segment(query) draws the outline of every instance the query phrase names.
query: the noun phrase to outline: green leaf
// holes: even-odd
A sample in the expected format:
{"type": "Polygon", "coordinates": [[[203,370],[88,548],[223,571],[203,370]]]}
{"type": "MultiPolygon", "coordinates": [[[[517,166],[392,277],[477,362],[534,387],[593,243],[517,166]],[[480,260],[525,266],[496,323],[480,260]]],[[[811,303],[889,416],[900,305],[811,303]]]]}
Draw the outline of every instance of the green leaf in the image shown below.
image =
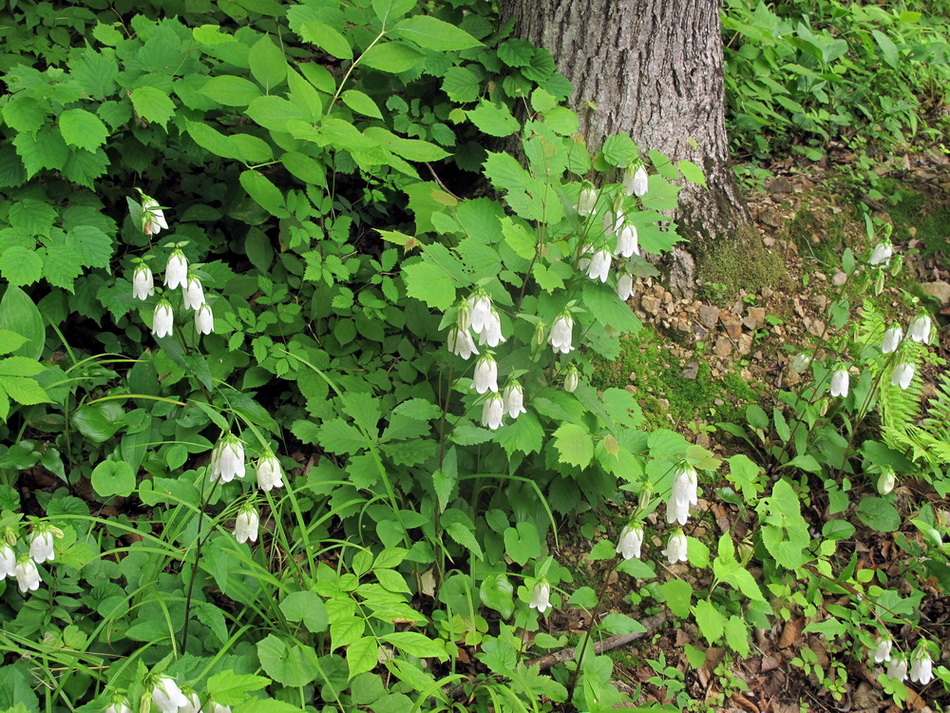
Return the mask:
{"type": "Polygon", "coordinates": [[[663,583],[659,588],[662,593],[671,612],[678,617],[683,618],[687,617],[690,612],[690,607],[693,590],[689,583],[680,579],[672,579],[663,583]]]}
{"type": "Polygon", "coordinates": [[[250,48],[247,58],[252,76],[264,87],[265,91],[269,91],[283,82],[287,75],[288,67],[283,51],[275,45],[268,35],[264,36],[250,48]]]}
{"type": "Polygon", "coordinates": [[[478,76],[474,71],[465,67],[452,67],[444,74],[442,88],[452,101],[459,102],[472,102],[479,98],[481,87],[478,76]]]}
{"type": "Polygon", "coordinates": [[[370,637],[366,637],[358,640],[349,645],[346,649],[345,655],[348,669],[348,679],[352,680],[356,676],[360,674],[371,670],[377,665],[378,659],[378,646],[375,638],[370,637]]]}
{"type": "Polygon", "coordinates": [[[541,540],[536,527],[533,523],[525,521],[517,523],[515,528],[510,527],[505,529],[503,536],[506,554],[519,565],[524,566],[529,560],[540,557],[542,553],[541,540]]]}
{"type": "Polygon", "coordinates": [[[514,613],[513,587],[507,576],[503,573],[494,573],[487,576],[482,582],[479,589],[480,600],[486,606],[500,613],[505,620],[514,613]]]}
{"type": "Polygon", "coordinates": [[[254,170],[246,170],[241,173],[239,180],[241,184],[253,200],[270,213],[278,217],[286,214],[283,194],[272,182],[259,172],[254,170]]]}
{"type": "Polygon", "coordinates": [[[335,29],[321,22],[311,20],[302,23],[297,30],[298,33],[304,41],[318,46],[329,54],[339,59],[353,59],[353,50],[345,37],[335,29]]]}
{"type": "Polygon", "coordinates": [[[544,431],[535,414],[529,411],[498,430],[495,440],[505,449],[509,456],[516,451],[527,454],[540,451],[544,440],[544,431]]]}
{"type": "Polygon", "coordinates": [[[328,629],[328,615],[323,600],[315,593],[311,591],[301,591],[288,594],[280,603],[280,608],[289,622],[302,622],[311,633],[321,633],[328,629]]]}
{"type": "Polygon", "coordinates": [[[583,299],[586,306],[601,324],[612,327],[624,334],[639,332],[642,325],[640,321],[629,307],[617,295],[616,290],[592,281],[585,281],[583,288],[583,299]]]}
{"type": "Polygon", "coordinates": [[[381,23],[385,26],[388,22],[396,20],[404,15],[412,9],[416,4],[416,0],[372,0],[372,5],[374,12],[381,23]]]}
{"type": "Polygon", "coordinates": [[[227,136],[205,123],[187,121],[186,126],[187,133],[199,146],[218,156],[231,159],[241,160],[242,158],[236,147],[232,143],[227,136]]]}
{"type": "Polygon", "coordinates": [[[482,43],[460,28],[431,16],[425,15],[415,15],[399,22],[393,29],[393,33],[404,38],[415,42],[424,48],[439,51],[447,51],[468,49],[482,46],[482,43]]]}
{"type": "Polygon", "coordinates": [[[724,628],[725,637],[728,646],[739,653],[742,658],[749,656],[750,648],[749,632],[745,623],[741,617],[737,616],[731,616],[725,621],[724,628]]]}
{"type": "Polygon", "coordinates": [[[896,45],[887,35],[876,29],[871,32],[881,50],[881,53],[886,63],[893,69],[898,69],[900,62],[900,53],[896,45]]]}
{"type": "Polygon", "coordinates": [[[590,463],[594,454],[594,448],[593,439],[586,429],[576,424],[565,423],[554,432],[555,446],[559,453],[559,461],[585,469],[590,463]]]}
{"type": "Polygon", "coordinates": [[[495,104],[486,99],[482,99],[476,108],[468,111],[467,116],[478,129],[492,136],[499,137],[507,137],[519,129],[521,125],[506,106],[499,104],[495,104]]]}
{"type": "Polygon", "coordinates": [[[28,285],[37,282],[42,276],[43,262],[37,252],[18,245],[15,245],[6,249],[0,257],[0,273],[12,286],[28,285]]]}
{"type": "Polygon", "coordinates": [[[16,355],[26,357],[34,360],[39,359],[45,349],[45,324],[39,310],[28,295],[21,288],[10,285],[0,300],[0,329],[14,332],[25,339],[24,343],[13,351],[16,355]]]}
{"type": "Polygon", "coordinates": [[[66,143],[92,152],[104,143],[109,135],[109,131],[103,122],[95,115],[85,110],[76,108],[67,110],[61,113],[59,117],[59,129],[66,143]]]}
{"type": "Polygon", "coordinates": [[[695,618],[701,633],[710,645],[714,644],[723,636],[724,630],[724,619],[722,615],[711,601],[707,600],[699,600],[693,609],[695,618]]]}
{"type": "Polygon", "coordinates": [[[92,267],[107,268],[114,250],[114,241],[102,230],[94,225],[77,225],[70,229],[67,235],[67,242],[80,253],[84,264],[92,267]]]}
{"type": "Polygon", "coordinates": [[[706,179],[702,170],[695,164],[686,160],[681,160],[677,162],[677,167],[687,181],[706,187],[706,179]]]}
{"type": "Polygon", "coordinates": [[[497,51],[499,59],[508,66],[517,68],[529,66],[534,58],[536,50],[534,46],[529,42],[523,39],[517,38],[504,41],[498,47],[497,51]]]}
{"type": "Polygon", "coordinates": [[[645,633],[646,629],[640,622],[624,614],[615,612],[606,616],[601,620],[600,625],[602,628],[614,635],[620,635],[638,633],[645,633]]]}
{"type": "Polygon", "coordinates": [[[456,291],[453,279],[442,267],[431,262],[422,260],[402,267],[402,276],[405,281],[408,295],[424,302],[432,309],[443,311],[447,309],[454,303],[456,291]]]}
{"type": "Polygon", "coordinates": [[[860,501],[857,511],[857,517],[871,529],[881,532],[894,532],[900,529],[901,521],[900,514],[894,506],[884,498],[878,497],[866,497],[860,501]]]}
{"type": "Polygon", "coordinates": [[[20,95],[13,98],[4,105],[0,111],[6,124],[18,132],[26,132],[33,133],[42,127],[46,122],[48,111],[46,107],[34,98],[20,95]]]}
{"type": "Polygon", "coordinates": [[[370,68],[389,73],[401,73],[414,68],[425,58],[423,54],[408,46],[399,42],[381,42],[370,48],[362,55],[361,64],[370,68]]]}
{"type": "Polygon", "coordinates": [[[256,644],[258,658],[265,673],[275,681],[286,686],[301,687],[315,680],[319,671],[313,649],[307,649],[297,642],[280,638],[274,634],[270,634],[256,644]]]}
{"type": "MultiPolygon", "coordinates": [[[[0,376],[32,377],[37,375],[45,370],[44,366],[35,360],[20,356],[13,356],[0,360],[0,376]]],[[[23,339],[20,336],[4,330],[6,334],[10,335],[19,339],[23,339]]],[[[18,345],[23,343],[19,341],[18,345]]]]}
{"type": "Polygon", "coordinates": [[[639,158],[639,151],[637,147],[629,136],[625,134],[616,134],[605,139],[602,149],[602,153],[605,160],[611,164],[620,168],[626,168],[639,158]]]}
{"type": "Polygon", "coordinates": [[[27,338],[21,335],[7,329],[0,329],[0,354],[6,354],[15,351],[21,347],[27,342],[27,338]]]}
{"type": "Polygon", "coordinates": [[[246,106],[261,95],[260,89],[252,82],[246,78],[228,75],[223,75],[210,78],[202,87],[200,91],[211,99],[224,106],[246,106]]]}
{"type": "Polygon", "coordinates": [[[123,461],[105,460],[97,465],[91,475],[91,483],[93,488],[100,497],[107,498],[117,495],[127,497],[134,491],[136,484],[136,477],[130,465],[123,461]]]}
{"type": "Polygon", "coordinates": [[[43,169],[59,170],[64,167],[71,154],[60,132],[46,125],[34,134],[26,133],[20,133],[12,140],[16,150],[22,161],[27,173],[27,179],[31,178],[43,169]]]}
{"type": "Polygon", "coordinates": [[[358,429],[339,418],[335,418],[324,423],[319,429],[319,438],[318,443],[329,452],[337,454],[353,454],[368,447],[370,443],[367,439],[358,429]]]}
{"type": "Polygon", "coordinates": [[[483,559],[483,553],[478,541],[471,529],[467,525],[462,522],[456,521],[448,521],[444,526],[444,530],[453,540],[467,549],[479,560],[483,559]]]}
{"type": "Polygon", "coordinates": [[[448,657],[441,642],[427,637],[420,633],[404,631],[391,633],[380,637],[381,640],[391,644],[407,654],[419,658],[436,658],[440,661],[446,661],[448,657]]]}
{"type": "Polygon", "coordinates": [[[248,698],[248,693],[262,689],[271,683],[269,678],[248,674],[238,674],[229,669],[211,676],[207,681],[207,692],[217,704],[232,706],[242,703],[248,698]]]}
{"type": "Polygon", "coordinates": [[[382,119],[382,115],[376,103],[366,94],[358,90],[345,90],[340,96],[344,104],[351,109],[356,112],[372,118],[382,119]]]}
{"type": "Polygon", "coordinates": [[[174,115],[175,107],[173,102],[165,92],[155,87],[146,86],[134,89],[131,93],[131,99],[136,112],[143,118],[151,122],[161,124],[163,128],[167,125],[168,120],[174,115]]]}

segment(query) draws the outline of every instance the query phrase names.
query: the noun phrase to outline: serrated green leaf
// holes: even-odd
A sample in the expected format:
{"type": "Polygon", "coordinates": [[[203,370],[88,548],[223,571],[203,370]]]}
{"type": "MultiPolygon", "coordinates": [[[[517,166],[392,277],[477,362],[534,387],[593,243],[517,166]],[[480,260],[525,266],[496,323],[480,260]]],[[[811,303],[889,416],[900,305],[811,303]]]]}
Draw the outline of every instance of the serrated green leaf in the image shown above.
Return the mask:
{"type": "Polygon", "coordinates": [[[134,89],[131,93],[131,99],[136,112],[143,118],[151,122],[160,124],[163,128],[167,126],[168,120],[174,115],[175,105],[165,92],[155,87],[147,86],[134,89]]]}
{"type": "Polygon", "coordinates": [[[59,129],[67,145],[75,146],[89,151],[93,151],[103,144],[109,136],[109,131],[103,122],[94,114],[82,109],[76,108],[63,111],[59,117],[59,129]]]}
{"type": "Polygon", "coordinates": [[[594,446],[592,437],[586,429],[579,425],[570,423],[564,423],[554,433],[554,443],[559,453],[559,461],[585,469],[590,463],[594,454],[594,446]]]}
{"type": "Polygon", "coordinates": [[[454,282],[449,274],[440,266],[423,260],[403,267],[402,273],[409,296],[424,302],[432,309],[443,311],[449,308],[455,301],[456,290],[454,282]]]}
{"type": "Polygon", "coordinates": [[[393,34],[412,41],[427,49],[441,51],[463,50],[481,46],[483,44],[463,30],[451,24],[428,15],[415,15],[399,22],[393,29],[393,34]]]}
{"type": "Polygon", "coordinates": [[[364,637],[350,644],[346,649],[345,655],[348,671],[348,679],[351,680],[361,673],[372,670],[377,665],[378,651],[378,646],[375,638],[369,637],[364,637]]]}
{"type": "Polygon", "coordinates": [[[397,20],[411,10],[416,4],[416,0],[372,0],[372,6],[375,14],[385,27],[388,23],[397,20]]]}
{"type": "Polygon", "coordinates": [[[518,68],[530,65],[534,57],[536,49],[531,43],[523,39],[515,38],[502,42],[498,47],[497,51],[499,59],[508,66],[518,68]]]}
{"type": "Polygon", "coordinates": [[[27,338],[8,329],[0,329],[0,354],[6,354],[17,350],[26,343],[27,338]]]}
{"type": "Polygon", "coordinates": [[[465,103],[475,101],[479,96],[481,88],[478,76],[473,70],[465,67],[452,67],[444,74],[442,89],[452,101],[465,103]]]}
{"type": "Polygon", "coordinates": [[[207,681],[207,687],[208,693],[215,702],[221,705],[233,706],[245,702],[248,698],[247,694],[264,688],[271,683],[271,680],[265,677],[249,674],[238,674],[229,669],[211,676],[207,681]]]}
{"type": "Polygon", "coordinates": [[[731,616],[725,621],[724,628],[725,636],[727,645],[737,652],[744,658],[749,655],[750,649],[749,631],[744,621],[738,616],[731,616]]]}
{"type": "Polygon", "coordinates": [[[632,165],[637,160],[639,155],[639,151],[637,147],[629,136],[625,134],[616,134],[605,139],[602,149],[603,158],[612,165],[625,169],[632,165]]]}
{"type": "Polygon", "coordinates": [[[113,252],[113,240],[96,225],[77,225],[69,230],[67,237],[68,243],[82,255],[83,264],[93,267],[104,268],[108,266],[113,252]]]}
{"type": "MultiPolygon", "coordinates": [[[[0,360],[0,376],[7,376],[30,377],[35,376],[45,371],[45,367],[35,360],[20,356],[12,356],[0,360]]],[[[6,330],[1,330],[6,334],[16,338],[22,339],[23,338],[6,330]]],[[[12,344],[17,344],[17,339],[13,339],[8,342],[12,344]]],[[[5,351],[10,351],[13,349],[8,349],[5,351]]]]}
{"type": "Polygon", "coordinates": [[[405,653],[418,658],[436,658],[440,661],[445,661],[448,657],[441,642],[430,638],[416,632],[394,632],[380,637],[380,639],[389,643],[405,653]]]}
{"type": "Polygon", "coordinates": [[[13,140],[16,151],[20,157],[26,170],[26,178],[31,178],[43,169],[59,170],[65,165],[70,153],[68,148],[59,131],[45,125],[34,134],[26,133],[19,133],[13,140]]]}
{"type": "Polygon", "coordinates": [[[48,110],[43,104],[31,97],[20,95],[14,95],[0,110],[6,124],[18,132],[24,132],[33,133],[42,127],[46,122],[48,110]]]}
{"type": "Polygon", "coordinates": [[[707,600],[699,600],[694,607],[694,615],[701,633],[708,643],[712,645],[718,641],[723,636],[724,630],[724,619],[722,615],[711,601],[707,600]]]}
{"type": "Polygon", "coordinates": [[[478,129],[492,136],[499,137],[507,137],[519,129],[521,125],[506,106],[494,103],[486,99],[482,99],[476,108],[468,111],[467,116],[478,129]]]}
{"type": "Polygon", "coordinates": [[[692,586],[686,581],[679,579],[672,579],[665,582],[659,587],[671,612],[678,617],[684,618],[689,615],[691,608],[691,600],[693,592],[692,586]]]}
{"type": "Polygon", "coordinates": [[[16,286],[33,284],[42,278],[43,262],[39,255],[33,250],[29,250],[21,246],[16,245],[6,249],[0,256],[0,274],[12,285],[16,286]]]}
{"type": "Polygon", "coordinates": [[[364,435],[355,427],[338,418],[325,422],[319,429],[319,438],[318,443],[329,452],[337,454],[353,454],[368,447],[370,443],[364,435]]]}

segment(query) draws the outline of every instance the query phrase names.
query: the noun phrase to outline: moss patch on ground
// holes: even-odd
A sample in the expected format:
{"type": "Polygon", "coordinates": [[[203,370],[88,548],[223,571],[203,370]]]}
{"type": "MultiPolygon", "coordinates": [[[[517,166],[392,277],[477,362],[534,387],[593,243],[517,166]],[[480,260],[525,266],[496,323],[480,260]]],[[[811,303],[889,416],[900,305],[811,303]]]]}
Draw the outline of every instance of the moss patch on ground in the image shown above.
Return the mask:
{"type": "Polygon", "coordinates": [[[731,297],[743,290],[749,293],[759,292],[765,287],[776,289],[786,276],[786,267],[781,257],[764,246],[757,231],[751,228],[749,232],[727,237],[707,247],[698,258],[697,269],[699,278],[704,284],[713,285],[727,297],[731,297]]]}
{"type": "Polygon", "coordinates": [[[905,189],[900,192],[901,200],[887,210],[894,224],[894,240],[902,242],[915,237],[922,243],[922,252],[925,256],[936,255],[950,258],[950,203],[937,201],[923,193],[905,189]]]}

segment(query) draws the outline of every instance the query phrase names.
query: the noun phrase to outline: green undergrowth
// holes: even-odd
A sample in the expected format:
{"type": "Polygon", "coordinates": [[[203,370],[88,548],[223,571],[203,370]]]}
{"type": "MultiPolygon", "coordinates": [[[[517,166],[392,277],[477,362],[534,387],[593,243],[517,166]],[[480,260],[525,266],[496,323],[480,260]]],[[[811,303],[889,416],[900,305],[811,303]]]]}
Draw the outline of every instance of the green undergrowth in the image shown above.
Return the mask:
{"type": "Polygon", "coordinates": [[[915,237],[922,243],[922,255],[939,255],[945,259],[950,258],[950,196],[943,195],[942,200],[910,188],[902,188],[899,193],[901,201],[887,209],[894,226],[894,242],[905,242],[915,237]]]}
{"type": "Polygon", "coordinates": [[[780,255],[765,247],[756,230],[750,229],[750,234],[741,234],[719,241],[705,249],[698,255],[697,268],[700,282],[717,285],[725,298],[734,298],[742,289],[751,294],[766,288],[776,289],[781,283],[788,271],[780,255]]]}

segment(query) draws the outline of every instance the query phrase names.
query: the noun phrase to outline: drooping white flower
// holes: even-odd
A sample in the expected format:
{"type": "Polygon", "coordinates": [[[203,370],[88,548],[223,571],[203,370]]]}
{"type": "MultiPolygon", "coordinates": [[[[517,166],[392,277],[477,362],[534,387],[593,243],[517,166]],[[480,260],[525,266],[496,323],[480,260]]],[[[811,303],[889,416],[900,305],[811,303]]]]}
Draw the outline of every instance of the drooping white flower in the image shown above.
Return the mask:
{"type": "Polygon", "coordinates": [[[640,557],[644,534],[643,528],[639,526],[627,525],[622,531],[617,545],[615,551],[620,554],[626,560],[640,557]]]}
{"type": "Polygon", "coordinates": [[[920,314],[910,324],[907,331],[907,337],[912,340],[922,343],[926,343],[930,341],[931,326],[932,324],[930,316],[926,314],[920,314]]]}
{"type": "Polygon", "coordinates": [[[17,561],[14,550],[5,542],[0,543],[0,578],[15,577],[15,569],[17,561]]]}
{"type": "Polygon", "coordinates": [[[564,379],[564,390],[570,393],[573,393],[579,385],[579,372],[572,364],[566,371],[564,379]]]}
{"type": "Polygon", "coordinates": [[[162,299],[157,303],[153,313],[153,322],[152,331],[154,336],[158,338],[171,336],[173,332],[174,320],[174,316],[171,304],[166,300],[162,299]]]}
{"type": "Polygon", "coordinates": [[[497,393],[493,393],[487,398],[483,404],[482,419],[482,426],[492,430],[496,430],[502,426],[505,409],[505,402],[503,397],[497,393]]]}
{"type": "Polygon", "coordinates": [[[569,314],[563,314],[556,319],[552,327],[549,341],[555,352],[567,354],[574,349],[571,343],[572,342],[573,320],[569,314]]]}
{"type": "Polygon", "coordinates": [[[688,559],[687,551],[688,547],[688,542],[686,537],[682,530],[678,530],[671,535],[668,541],[667,546],[662,552],[666,557],[669,563],[674,564],[680,561],[686,562],[688,559]]]}
{"type": "Polygon", "coordinates": [[[928,652],[925,647],[918,647],[911,656],[910,680],[923,685],[929,684],[934,678],[932,669],[933,667],[932,661],[928,652]]]}
{"type": "Polygon", "coordinates": [[[240,543],[244,543],[248,541],[257,542],[259,531],[259,515],[255,508],[247,506],[241,509],[235,520],[235,525],[233,533],[236,539],[240,543]]]}
{"type": "Polygon", "coordinates": [[[903,333],[900,327],[896,325],[886,330],[882,342],[882,351],[885,355],[896,351],[903,337],[903,333]]]}
{"type": "Polygon", "coordinates": [[[479,344],[491,347],[495,347],[506,340],[502,334],[501,327],[501,320],[496,310],[492,307],[489,317],[485,322],[483,328],[478,332],[479,344]]]}
{"type": "Polygon", "coordinates": [[[873,648],[870,649],[869,654],[873,661],[879,664],[891,660],[891,652],[893,645],[893,640],[885,636],[879,636],[875,641],[873,648]]]}
{"type": "Polygon", "coordinates": [[[152,273],[148,266],[141,262],[136,268],[133,274],[132,285],[133,299],[137,299],[144,300],[155,294],[154,285],[154,278],[152,273]]]}
{"type": "Polygon", "coordinates": [[[907,680],[908,668],[907,659],[902,656],[897,656],[890,659],[887,668],[887,676],[902,681],[907,680]]]}
{"type": "Polygon", "coordinates": [[[594,213],[596,206],[597,198],[597,194],[593,187],[589,186],[585,186],[579,193],[578,202],[578,213],[583,216],[588,216],[594,213]]]}
{"type": "Polygon", "coordinates": [[[207,335],[213,333],[214,329],[214,317],[210,305],[204,302],[195,313],[195,328],[198,334],[207,335]]]}
{"type": "Polygon", "coordinates": [[[33,533],[30,543],[30,556],[38,565],[46,561],[52,561],[54,558],[54,543],[53,534],[47,530],[41,530],[33,533]]]}
{"type": "Polygon", "coordinates": [[[850,374],[846,369],[840,369],[834,373],[831,380],[830,395],[836,397],[845,397],[849,394],[850,374]]]}
{"type": "Polygon", "coordinates": [[[624,224],[617,234],[617,239],[616,254],[625,258],[629,258],[636,254],[640,254],[638,239],[638,232],[635,226],[631,224],[624,224]]]}
{"type": "Polygon", "coordinates": [[[899,363],[893,370],[891,382],[891,386],[899,386],[902,390],[906,390],[909,386],[913,378],[915,371],[914,365],[910,363],[899,363]]]}
{"type": "Polygon", "coordinates": [[[258,485],[263,492],[268,492],[275,488],[279,488],[284,486],[283,477],[283,472],[278,459],[274,454],[267,451],[258,461],[256,471],[258,485]]]}
{"type": "Polygon", "coordinates": [[[626,301],[634,295],[633,278],[629,273],[623,273],[618,277],[617,294],[621,300],[626,301]]]}
{"type": "Polygon", "coordinates": [[[168,230],[168,225],[166,221],[162,210],[156,200],[143,194],[141,206],[142,208],[142,230],[147,235],[156,235],[163,229],[168,230]]]}
{"type": "Polygon", "coordinates": [[[519,382],[512,382],[507,385],[503,393],[505,411],[511,419],[516,419],[521,414],[526,412],[524,405],[524,392],[519,382]]]}
{"type": "Polygon", "coordinates": [[[532,599],[528,608],[537,609],[539,613],[543,615],[547,610],[551,608],[550,599],[550,585],[545,581],[540,581],[536,583],[532,593],[532,599]]]}
{"type": "Polygon", "coordinates": [[[892,492],[896,484],[896,475],[894,469],[890,467],[885,467],[882,471],[877,483],[877,489],[880,495],[885,496],[892,492]]]}
{"type": "Polygon", "coordinates": [[[198,277],[190,275],[182,286],[183,302],[183,306],[187,309],[197,310],[205,304],[205,300],[202,283],[198,277]]]}
{"type": "Polygon", "coordinates": [[[497,364],[491,354],[487,354],[479,358],[475,365],[473,380],[473,384],[475,389],[479,394],[483,394],[489,391],[497,393],[498,389],[497,382],[497,364]]]}
{"type": "Polygon", "coordinates": [[[868,261],[869,265],[875,266],[880,265],[888,265],[893,255],[893,249],[892,244],[886,240],[875,246],[868,261]]]}
{"type": "Polygon", "coordinates": [[[232,434],[228,434],[219,439],[212,452],[210,462],[211,480],[226,483],[236,478],[243,478],[245,474],[244,447],[242,442],[232,434]]]}
{"type": "Polygon", "coordinates": [[[104,713],[132,713],[132,710],[125,698],[120,700],[116,700],[105,709],[104,713]]]}
{"type": "Polygon", "coordinates": [[[39,571],[34,561],[27,556],[21,556],[17,561],[14,570],[14,575],[17,580],[19,591],[23,593],[37,590],[41,582],[39,571]]]}
{"type": "Polygon", "coordinates": [[[179,708],[177,713],[202,713],[201,701],[199,697],[196,693],[193,692],[189,694],[185,694],[186,700],[188,701],[187,705],[179,708]]]}
{"type": "Polygon", "coordinates": [[[612,259],[610,252],[604,248],[594,253],[587,268],[587,276],[591,279],[606,282],[608,277],[612,259]]]}
{"type": "Polygon", "coordinates": [[[690,506],[698,504],[698,480],[696,471],[689,467],[682,467],[677,470],[674,476],[670,497],[667,503],[667,511],[666,515],[668,523],[677,522],[684,526],[688,520],[690,506]]]}
{"type": "Polygon", "coordinates": [[[490,298],[484,294],[477,294],[469,298],[469,320],[472,331],[478,334],[484,329],[485,325],[492,317],[492,304],[490,298]]]}
{"type": "Polygon", "coordinates": [[[170,289],[175,289],[179,287],[184,286],[188,278],[188,265],[187,260],[183,253],[180,249],[174,249],[170,256],[166,266],[165,279],[165,285],[170,289]]]}
{"type": "Polygon", "coordinates": [[[188,701],[174,680],[168,677],[160,677],[156,683],[152,691],[152,699],[158,709],[162,713],[178,713],[178,709],[188,705],[188,701]]]}
{"type": "Polygon", "coordinates": [[[800,374],[805,372],[808,368],[812,360],[810,356],[804,353],[800,353],[794,357],[791,363],[791,367],[795,372],[800,374]]]}
{"type": "Polygon", "coordinates": [[[479,353],[471,335],[467,330],[461,330],[457,328],[452,328],[449,332],[447,341],[450,352],[465,359],[479,353]]]}
{"type": "Polygon", "coordinates": [[[457,312],[456,325],[459,331],[466,331],[470,328],[471,322],[471,305],[469,300],[462,300],[457,307],[457,312]]]}
{"type": "Polygon", "coordinates": [[[591,257],[594,251],[594,246],[589,243],[583,245],[580,256],[578,260],[578,270],[586,272],[589,268],[591,263],[591,257]]]}
{"type": "Polygon", "coordinates": [[[648,176],[643,166],[639,166],[633,174],[628,173],[625,177],[623,183],[627,195],[635,195],[640,198],[647,193],[648,187],[648,176]]]}
{"type": "Polygon", "coordinates": [[[616,213],[609,211],[603,216],[603,230],[606,235],[616,235],[626,219],[625,214],[621,211],[616,213]]]}

